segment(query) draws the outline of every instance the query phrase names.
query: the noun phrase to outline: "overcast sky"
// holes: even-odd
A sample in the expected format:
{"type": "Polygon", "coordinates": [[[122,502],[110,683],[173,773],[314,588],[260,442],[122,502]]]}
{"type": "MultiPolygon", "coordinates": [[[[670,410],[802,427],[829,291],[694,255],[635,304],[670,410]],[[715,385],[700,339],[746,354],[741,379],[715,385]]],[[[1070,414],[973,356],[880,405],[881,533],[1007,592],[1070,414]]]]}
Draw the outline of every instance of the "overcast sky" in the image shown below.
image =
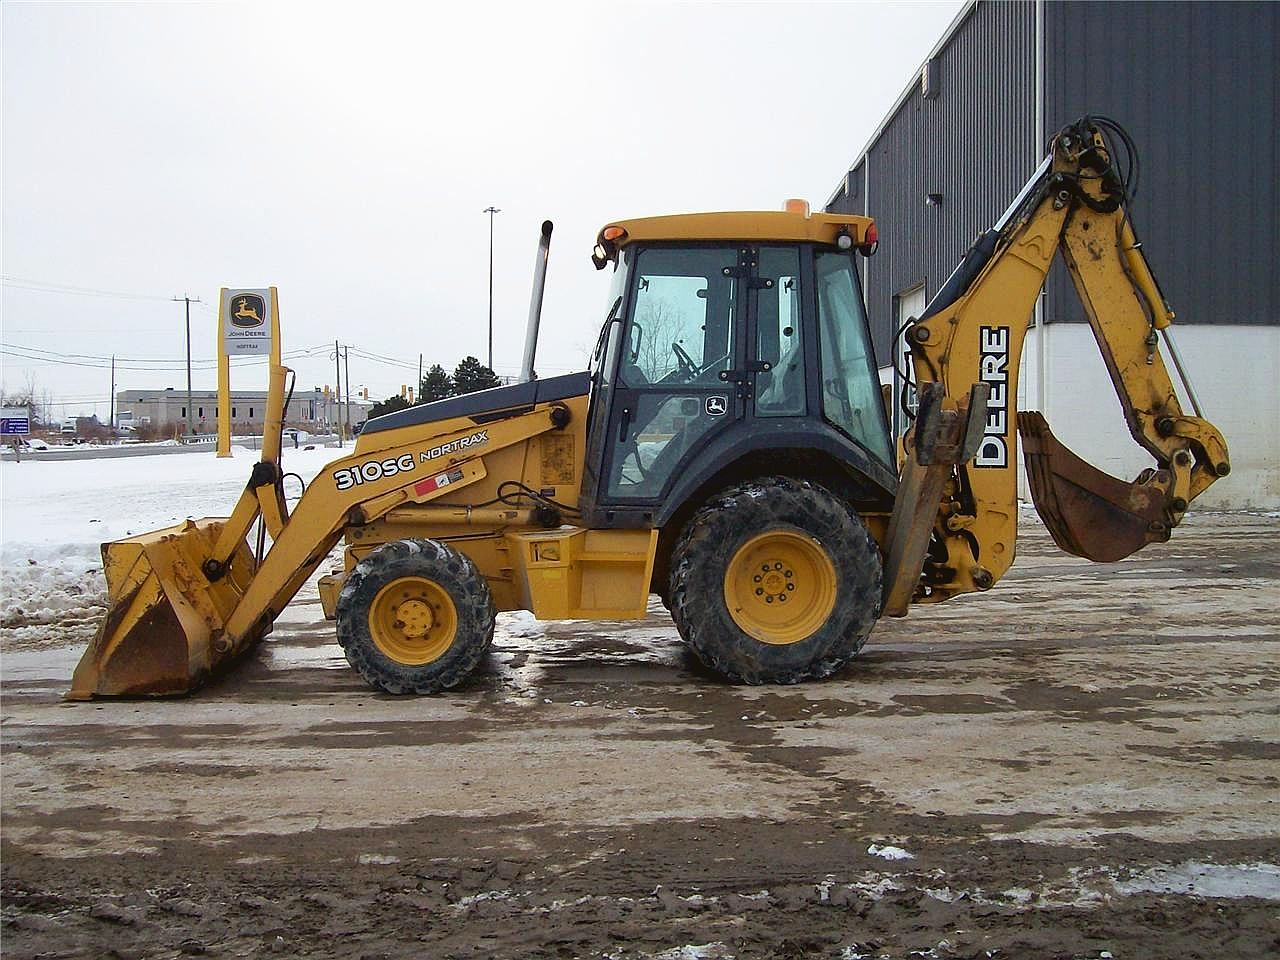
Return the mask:
{"type": "MultiPolygon", "coordinates": [[[[3,389],[49,391],[56,415],[107,413],[111,354],[117,355],[116,389],[186,387],[183,305],[169,298],[191,295],[195,389],[215,388],[215,315],[219,286],[278,286],[285,355],[302,388],[334,383],[332,342],[350,344],[350,381],[380,399],[415,381],[419,353],[449,370],[466,354],[487,357],[489,205],[502,209],[495,219],[495,369],[514,376],[520,363],[538,228],[544,218],[555,222],[537,368],[543,377],[582,368],[603,316],[607,278],[593,269],[588,256],[598,229],[612,219],[701,210],[778,208],[786,197],[807,197],[818,210],[959,10],[963,0],[930,3],[245,3],[29,3],[3,2],[3,389]]],[[[266,389],[264,366],[236,364],[233,388],[266,389]]]]}

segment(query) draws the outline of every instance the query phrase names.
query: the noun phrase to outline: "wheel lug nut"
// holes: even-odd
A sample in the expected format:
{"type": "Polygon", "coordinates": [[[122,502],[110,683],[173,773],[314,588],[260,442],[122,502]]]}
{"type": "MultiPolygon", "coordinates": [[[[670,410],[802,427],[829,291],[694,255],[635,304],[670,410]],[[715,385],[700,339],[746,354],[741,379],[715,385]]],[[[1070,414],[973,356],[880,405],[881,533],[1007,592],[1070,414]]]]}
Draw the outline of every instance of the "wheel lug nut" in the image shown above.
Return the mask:
{"type": "Polygon", "coordinates": [[[785,572],[785,577],[789,580],[793,577],[793,573],[790,569],[785,572]]]}
{"type": "Polygon", "coordinates": [[[795,585],[792,583],[788,583],[787,586],[787,590],[792,591],[795,589],[795,585]]]}
{"type": "Polygon", "coordinates": [[[757,583],[761,582],[762,578],[760,575],[755,575],[753,579],[755,583],[757,583]]]}
{"type": "Polygon", "coordinates": [[[766,597],[766,602],[768,603],[772,603],[774,599],[772,595],[770,595],[766,597]]]}
{"type": "Polygon", "coordinates": [[[762,595],[763,595],[764,592],[762,588],[756,588],[755,592],[757,596],[762,595]]]}
{"type": "Polygon", "coordinates": [[[786,598],[786,594],[780,594],[779,597],[779,602],[785,602],[786,598]]]}
{"type": "Polygon", "coordinates": [[[781,570],[783,569],[783,565],[779,562],[775,562],[774,567],[775,570],[781,570]]]}
{"type": "Polygon", "coordinates": [[[770,569],[768,564],[763,564],[762,567],[762,571],[766,572],[770,569]]]}

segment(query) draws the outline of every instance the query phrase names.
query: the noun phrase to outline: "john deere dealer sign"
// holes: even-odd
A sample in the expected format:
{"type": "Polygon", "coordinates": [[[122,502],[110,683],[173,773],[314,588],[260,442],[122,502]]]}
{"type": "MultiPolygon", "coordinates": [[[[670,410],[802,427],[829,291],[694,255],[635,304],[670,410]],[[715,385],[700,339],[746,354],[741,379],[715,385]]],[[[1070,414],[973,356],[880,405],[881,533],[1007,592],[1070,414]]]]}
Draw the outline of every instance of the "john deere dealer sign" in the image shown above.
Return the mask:
{"type": "Polygon", "coordinates": [[[222,348],[226,355],[231,357],[269,353],[271,345],[272,317],[272,290],[268,289],[223,289],[220,308],[222,348]]]}

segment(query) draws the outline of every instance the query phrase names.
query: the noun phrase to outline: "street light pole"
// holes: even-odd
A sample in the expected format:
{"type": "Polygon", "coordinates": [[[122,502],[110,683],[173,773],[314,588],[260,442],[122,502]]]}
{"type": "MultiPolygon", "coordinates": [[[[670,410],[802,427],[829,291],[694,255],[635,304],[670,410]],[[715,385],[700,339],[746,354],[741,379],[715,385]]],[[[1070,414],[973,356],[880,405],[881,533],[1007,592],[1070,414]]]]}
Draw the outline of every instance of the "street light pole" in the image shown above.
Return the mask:
{"type": "Polygon", "coordinates": [[[171,299],[175,302],[184,302],[186,311],[186,348],[187,382],[186,429],[186,435],[190,437],[193,433],[192,420],[192,386],[191,363],[190,314],[190,304],[203,302],[198,298],[193,299],[185,295],[181,298],[175,297],[171,299]]]}
{"type": "Polygon", "coordinates": [[[488,370],[493,371],[493,249],[494,227],[494,215],[502,211],[492,205],[482,211],[490,215],[489,248],[489,311],[488,334],[488,370]]]}

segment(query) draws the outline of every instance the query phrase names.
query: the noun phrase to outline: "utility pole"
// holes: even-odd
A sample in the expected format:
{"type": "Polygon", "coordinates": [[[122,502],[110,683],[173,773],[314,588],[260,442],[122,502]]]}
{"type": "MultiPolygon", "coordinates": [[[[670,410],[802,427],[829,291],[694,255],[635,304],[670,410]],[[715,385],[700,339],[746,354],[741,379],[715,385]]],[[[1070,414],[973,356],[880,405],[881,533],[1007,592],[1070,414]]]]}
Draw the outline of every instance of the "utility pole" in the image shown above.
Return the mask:
{"type": "Polygon", "coordinates": [[[184,302],[186,315],[186,348],[187,382],[186,429],[187,436],[193,435],[192,421],[192,390],[191,357],[190,314],[190,304],[203,302],[198,298],[193,299],[185,295],[181,298],[177,297],[171,298],[175,302],[184,302]]]}
{"type": "Polygon", "coordinates": [[[345,417],[348,429],[351,429],[350,392],[350,384],[348,346],[344,346],[343,351],[344,371],[346,386],[346,406],[345,417]]]}
{"type": "Polygon", "coordinates": [[[492,372],[493,366],[493,262],[494,215],[502,211],[491,205],[482,212],[489,214],[490,219],[489,242],[489,306],[488,329],[488,367],[492,372]]]}
{"type": "Polygon", "coordinates": [[[109,424],[109,428],[114,439],[115,427],[115,395],[116,391],[115,386],[115,354],[112,355],[111,376],[111,383],[109,424]]]}
{"type": "Polygon", "coordinates": [[[418,376],[418,392],[419,400],[421,400],[423,375],[423,354],[419,353],[418,376]]]}
{"type": "Polygon", "coordinates": [[[341,357],[338,341],[335,339],[335,352],[334,350],[336,384],[334,397],[335,411],[338,427],[339,448],[343,446],[345,433],[342,422],[342,411],[341,402],[342,390],[341,357]]]}

